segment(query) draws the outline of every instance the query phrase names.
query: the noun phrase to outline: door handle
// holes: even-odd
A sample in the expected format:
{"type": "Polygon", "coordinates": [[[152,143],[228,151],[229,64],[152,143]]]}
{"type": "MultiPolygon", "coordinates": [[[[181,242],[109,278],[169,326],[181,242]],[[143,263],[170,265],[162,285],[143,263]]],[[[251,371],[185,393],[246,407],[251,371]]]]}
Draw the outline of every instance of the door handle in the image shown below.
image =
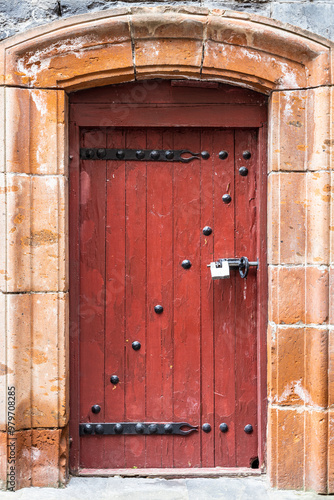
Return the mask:
{"type": "Polygon", "coordinates": [[[207,265],[210,268],[212,279],[225,279],[230,277],[230,270],[235,268],[239,269],[239,273],[242,278],[246,278],[248,274],[249,268],[250,266],[254,266],[258,269],[258,260],[255,262],[250,262],[247,257],[242,257],[240,258],[232,258],[220,259],[207,265]]]}

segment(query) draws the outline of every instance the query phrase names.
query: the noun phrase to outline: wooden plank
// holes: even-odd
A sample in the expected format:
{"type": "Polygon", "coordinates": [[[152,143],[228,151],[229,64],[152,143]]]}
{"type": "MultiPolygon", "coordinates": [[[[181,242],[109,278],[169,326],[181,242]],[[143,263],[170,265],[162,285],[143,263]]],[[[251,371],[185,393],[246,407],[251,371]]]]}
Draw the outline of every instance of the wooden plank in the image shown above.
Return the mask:
{"type": "Polygon", "coordinates": [[[213,332],[213,284],[210,271],[207,266],[213,259],[213,234],[209,235],[203,235],[203,228],[206,226],[213,228],[214,221],[213,204],[213,182],[215,163],[216,160],[213,154],[213,143],[214,131],[210,129],[201,131],[201,150],[210,152],[211,156],[208,160],[201,160],[201,183],[200,206],[201,215],[200,234],[201,245],[200,247],[201,311],[201,426],[204,423],[209,423],[213,430],[207,434],[201,433],[201,461],[202,467],[214,467],[214,459],[215,433],[216,433],[214,413],[214,354],[215,350],[213,332]]]}
{"type": "MultiPolygon", "coordinates": [[[[161,338],[162,346],[161,354],[162,358],[162,411],[163,419],[168,422],[173,421],[174,409],[173,387],[174,375],[173,367],[174,361],[173,353],[174,335],[173,313],[174,309],[174,258],[174,242],[173,238],[174,216],[174,167],[164,172],[165,182],[161,185],[165,199],[170,199],[170,213],[167,220],[167,211],[164,223],[164,240],[165,248],[168,253],[165,257],[165,261],[162,265],[162,300],[167,303],[171,304],[171,310],[166,312],[162,324],[163,329],[161,338]]],[[[174,453],[174,440],[167,437],[162,440],[162,455],[161,462],[163,467],[173,467],[174,453]]],[[[173,129],[162,130],[162,143],[164,149],[173,149],[174,142],[173,129]]]]}
{"type": "MultiPolygon", "coordinates": [[[[235,313],[235,271],[232,271],[229,279],[217,280],[213,283],[214,297],[214,334],[215,356],[215,386],[214,390],[215,398],[215,466],[235,466],[236,455],[235,444],[235,331],[234,327],[235,313]],[[228,433],[222,433],[219,429],[220,423],[228,424],[228,433]]],[[[215,168],[214,175],[214,229],[213,233],[214,243],[214,259],[235,257],[234,238],[235,204],[234,181],[234,132],[230,130],[216,130],[214,134],[214,164],[215,168]],[[228,204],[224,204],[221,197],[225,194],[230,194],[232,201],[228,204]],[[225,160],[221,160],[218,155],[221,150],[227,151],[228,156],[225,160]]]]}
{"type": "MultiPolygon", "coordinates": [[[[246,280],[237,275],[236,282],[236,306],[235,311],[236,353],[236,432],[237,466],[244,467],[250,466],[252,462],[258,455],[257,430],[257,347],[256,343],[257,299],[256,281],[257,275],[257,270],[251,267],[246,280]],[[252,424],[254,431],[250,434],[246,434],[243,429],[247,424],[252,424]]],[[[236,131],[235,141],[236,145],[235,154],[236,177],[235,188],[236,212],[236,223],[235,244],[237,256],[245,256],[254,262],[257,258],[257,234],[256,172],[258,167],[257,154],[257,136],[256,131],[248,131],[236,131]],[[244,177],[238,173],[241,166],[248,167],[248,175],[244,177]],[[243,152],[248,150],[251,152],[252,157],[248,160],[243,159],[243,152]]]]}
{"type": "Polygon", "coordinates": [[[79,299],[80,293],[80,268],[79,223],[78,225],[80,210],[79,199],[80,189],[79,150],[80,146],[79,127],[73,124],[70,130],[70,157],[69,184],[69,260],[71,264],[69,267],[69,307],[70,325],[69,329],[70,341],[70,387],[71,391],[70,406],[70,436],[72,439],[70,458],[70,467],[72,472],[77,471],[79,467],[80,451],[80,440],[78,431],[79,423],[79,407],[81,396],[79,388],[79,319],[80,303],[79,299]],[[72,395],[76,395],[75,399],[72,395]]]}
{"type": "MultiPolygon", "coordinates": [[[[166,422],[172,421],[173,415],[172,384],[172,362],[173,292],[173,165],[168,163],[148,162],[147,167],[147,312],[147,339],[146,350],[147,368],[146,405],[146,421],[166,422]],[[154,307],[158,304],[163,305],[164,309],[162,314],[155,314],[154,307]]],[[[146,467],[173,466],[173,436],[153,436],[146,438],[146,467]]],[[[172,147],[172,135],[171,130],[147,129],[147,148],[155,149],[168,148],[172,147]]]]}
{"type": "Polygon", "coordinates": [[[190,103],[216,104],[225,103],[234,103],[263,105],[267,103],[268,97],[251,90],[225,84],[221,84],[214,82],[207,82],[183,80],[174,81],[156,80],[146,80],[138,82],[101,87],[99,87],[97,92],[95,88],[70,93],[70,103],[133,103],[137,104],[175,103],[179,104],[190,103]],[[217,86],[219,88],[195,88],[198,84],[202,86],[207,84],[217,86]],[[187,85],[187,88],[180,87],[187,85]]]}
{"type": "Polygon", "coordinates": [[[231,477],[258,477],[265,473],[259,469],[239,468],[228,468],[216,467],[214,468],[163,468],[127,469],[81,469],[77,475],[85,477],[95,476],[102,477],[120,476],[123,477],[148,477],[152,478],[157,477],[161,477],[166,479],[181,478],[196,478],[200,477],[204,478],[231,477]]]}
{"type": "MultiPolygon", "coordinates": [[[[174,415],[175,421],[184,421],[194,425],[200,425],[200,255],[200,237],[201,225],[199,200],[200,196],[200,162],[195,161],[186,165],[179,163],[175,163],[174,168],[174,276],[174,415]],[[184,259],[188,259],[192,264],[191,268],[186,270],[182,268],[181,264],[184,259]]],[[[200,467],[200,437],[201,429],[185,437],[181,436],[174,437],[174,467],[200,467]]],[[[174,137],[174,145],[175,149],[181,149],[186,141],[189,149],[195,151],[200,147],[200,130],[175,130],[174,137]]]]}
{"type": "MultiPolygon", "coordinates": [[[[147,277],[146,254],[146,205],[147,201],[146,162],[126,162],[126,197],[125,201],[126,211],[126,307],[125,314],[126,318],[125,393],[126,421],[142,421],[145,416],[146,354],[146,283],[147,277]],[[134,340],[141,342],[142,348],[138,351],[134,351],[131,346],[134,340]]],[[[145,436],[125,436],[125,445],[126,467],[145,467],[145,436]]],[[[134,129],[127,129],[126,134],[125,147],[144,149],[146,145],[146,130],[134,129]]]]}
{"type": "MultiPolygon", "coordinates": [[[[137,104],[112,104],[108,105],[108,114],[106,114],[106,105],[98,103],[96,104],[87,104],[80,106],[71,105],[71,118],[81,126],[93,126],[98,127],[102,122],[106,126],[118,126],[149,127],[153,124],[157,127],[167,127],[172,124],[176,127],[186,127],[187,129],[195,127],[259,127],[266,118],[266,109],[256,106],[246,106],[241,104],[209,105],[194,104],[174,105],[166,105],[162,104],[153,106],[137,104]]],[[[190,147],[184,144],[180,144],[180,149],[185,149],[190,147]]]]}
{"type": "MultiPolygon", "coordinates": [[[[125,347],[126,343],[125,334],[125,208],[125,162],[115,161],[107,161],[107,180],[106,185],[107,201],[106,224],[106,293],[105,297],[106,315],[105,375],[104,380],[105,388],[105,422],[121,422],[125,420],[125,347]],[[110,382],[110,375],[116,375],[121,379],[119,383],[115,385],[110,382]]],[[[105,445],[103,462],[105,467],[116,466],[125,467],[124,436],[117,436],[114,440],[104,439],[105,445]]],[[[125,131],[121,129],[108,129],[107,142],[107,147],[125,147],[125,131]]]]}
{"type": "MultiPolygon", "coordinates": [[[[104,422],[104,376],[105,312],[104,294],[105,280],[105,221],[106,199],[106,162],[81,161],[80,182],[80,311],[80,392],[81,396],[80,405],[80,422],[104,422]],[[92,413],[91,409],[94,404],[101,405],[101,412],[96,415],[92,413]]],[[[96,436],[81,438],[81,466],[92,467],[99,463],[103,454],[103,441],[96,436]]],[[[81,143],[85,147],[96,147],[101,144],[106,145],[105,133],[100,130],[82,131],[81,143]]]]}

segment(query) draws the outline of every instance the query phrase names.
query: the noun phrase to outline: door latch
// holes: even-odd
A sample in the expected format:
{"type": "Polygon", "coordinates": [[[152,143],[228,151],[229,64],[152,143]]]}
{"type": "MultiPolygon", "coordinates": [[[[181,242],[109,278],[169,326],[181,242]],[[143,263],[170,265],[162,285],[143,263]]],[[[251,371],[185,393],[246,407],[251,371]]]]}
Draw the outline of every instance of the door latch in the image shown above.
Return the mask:
{"type": "Polygon", "coordinates": [[[206,266],[210,268],[212,279],[226,279],[230,277],[230,270],[235,268],[239,269],[239,273],[242,278],[246,278],[248,274],[249,268],[251,266],[256,266],[258,269],[258,260],[255,262],[250,262],[245,256],[240,258],[232,258],[220,259],[206,266]]]}

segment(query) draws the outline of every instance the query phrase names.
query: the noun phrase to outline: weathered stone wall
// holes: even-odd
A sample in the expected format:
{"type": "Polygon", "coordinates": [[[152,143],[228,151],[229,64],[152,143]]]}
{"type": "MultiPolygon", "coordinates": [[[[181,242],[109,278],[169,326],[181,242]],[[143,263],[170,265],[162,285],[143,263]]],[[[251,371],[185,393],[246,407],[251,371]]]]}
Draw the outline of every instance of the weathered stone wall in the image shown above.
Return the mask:
{"type": "Polygon", "coordinates": [[[185,4],[194,6],[235,10],[261,15],[294,25],[334,40],[334,0],[232,0],[228,1],[220,0],[175,1],[161,0],[150,1],[144,0],[140,1],[132,0],[118,2],[109,0],[0,0],[0,39],[4,39],[17,33],[22,32],[32,27],[42,25],[52,21],[78,14],[82,14],[117,7],[131,5],[176,5],[185,4]]]}

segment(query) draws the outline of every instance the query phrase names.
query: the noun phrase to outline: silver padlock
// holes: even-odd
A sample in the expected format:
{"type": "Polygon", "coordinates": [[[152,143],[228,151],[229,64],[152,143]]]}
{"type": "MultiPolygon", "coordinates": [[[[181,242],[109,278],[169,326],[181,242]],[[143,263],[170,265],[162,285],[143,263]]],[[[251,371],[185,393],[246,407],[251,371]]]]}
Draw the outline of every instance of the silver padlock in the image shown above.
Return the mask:
{"type": "Polygon", "coordinates": [[[213,280],[218,279],[225,279],[230,277],[230,269],[229,264],[227,260],[220,260],[216,262],[211,262],[210,265],[211,276],[213,280]]]}

